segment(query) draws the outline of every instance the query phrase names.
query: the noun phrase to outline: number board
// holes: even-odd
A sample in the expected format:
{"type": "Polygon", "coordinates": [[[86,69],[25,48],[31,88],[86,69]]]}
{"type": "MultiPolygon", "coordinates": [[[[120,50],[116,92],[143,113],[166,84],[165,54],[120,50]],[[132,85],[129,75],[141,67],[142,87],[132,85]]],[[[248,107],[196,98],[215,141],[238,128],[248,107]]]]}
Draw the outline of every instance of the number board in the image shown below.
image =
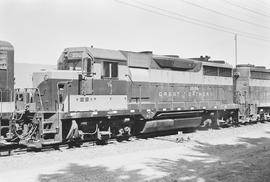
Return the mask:
{"type": "Polygon", "coordinates": [[[73,51],[75,52],[69,52],[68,56],[70,60],[71,59],[81,59],[82,57],[82,51],[75,51],[77,52],[73,51]]]}

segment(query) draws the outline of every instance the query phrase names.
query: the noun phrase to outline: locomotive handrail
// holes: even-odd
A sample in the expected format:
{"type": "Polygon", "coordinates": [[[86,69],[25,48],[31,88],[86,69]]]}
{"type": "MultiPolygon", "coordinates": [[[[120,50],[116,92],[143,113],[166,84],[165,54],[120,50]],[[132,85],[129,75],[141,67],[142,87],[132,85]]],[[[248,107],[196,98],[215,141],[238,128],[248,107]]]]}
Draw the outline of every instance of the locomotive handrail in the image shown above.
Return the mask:
{"type": "Polygon", "coordinates": [[[19,88],[15,89],[15,92],[20,93],[20,91],[24,93],[25,92],[26,94],[28,90],[34,90],[38,92],[39,101],[41,105],[41,110],[44,111],[43,103],[41,97],[41,93],[39,89],[40,88],[26,88],[22,89],[19,88]]]}
{"type": "Polygon", "coordinates": [[[130,75],[129,74],[125,74],[126,77],[128,77],[132,84],[132,85],[139,86],[139,95],[140,93],[139,98],[139,109],[141,112],[142,107],[141,102],[142,104],[142,89],[140,84],[138,85],[135,84],[132,79],[130,75]]]}
{"type": "Polygon", "coordinates": [[[133,85],[135,85],[130,75],[129,74],[125,74],[126,77],[128,77],[132,84],[133,85]]]}
{"type": "Polygon", "coordinates": [[[39,88],[36,88],[38,92],[39,96],[39,98],[42,110],[44,111],[43,102],[42,101],[40,92],[39,88]]]}

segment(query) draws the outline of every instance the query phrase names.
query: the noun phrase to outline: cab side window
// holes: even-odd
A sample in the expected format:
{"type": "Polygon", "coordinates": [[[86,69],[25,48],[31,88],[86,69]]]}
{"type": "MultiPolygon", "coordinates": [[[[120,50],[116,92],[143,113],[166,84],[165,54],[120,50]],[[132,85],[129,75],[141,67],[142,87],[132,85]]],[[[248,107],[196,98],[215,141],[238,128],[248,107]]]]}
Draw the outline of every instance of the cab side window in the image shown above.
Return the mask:
{"type": "Polygon", "coordinates": [[[103,77],[106,78],[117,78],[118,76],[118,63],[114,62],[103,62],[103,77]]]}

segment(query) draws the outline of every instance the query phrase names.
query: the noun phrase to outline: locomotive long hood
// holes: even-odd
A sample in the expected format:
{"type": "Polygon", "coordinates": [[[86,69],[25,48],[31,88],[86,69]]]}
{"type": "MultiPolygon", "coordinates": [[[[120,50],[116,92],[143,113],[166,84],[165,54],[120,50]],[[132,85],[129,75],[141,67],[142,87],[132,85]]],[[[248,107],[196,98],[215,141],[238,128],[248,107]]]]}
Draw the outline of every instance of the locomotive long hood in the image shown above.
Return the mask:
{"type": "Polygon", "coordinates": [[[169,68],[179,70],[189,70],[194,69],[197,64],[199,64],[195,62],[195,61],[187,59],[183,59],[171,57],[159,56],[153,56],[153,58],[160,67],[165,68],[169,68]]]}

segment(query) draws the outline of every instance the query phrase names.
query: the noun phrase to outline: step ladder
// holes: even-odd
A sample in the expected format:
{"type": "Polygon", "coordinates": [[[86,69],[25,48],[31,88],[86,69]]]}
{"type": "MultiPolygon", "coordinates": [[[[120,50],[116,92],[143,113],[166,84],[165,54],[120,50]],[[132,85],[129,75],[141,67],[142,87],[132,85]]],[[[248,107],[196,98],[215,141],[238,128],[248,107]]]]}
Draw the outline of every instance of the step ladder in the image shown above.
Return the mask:
{"type": "Polygon", "coordinates": [[[59,143],[59,141],[55,139],[55,135],[59,133],[59,129],[57,125],[56,127],[55,121],[54,121],[47,119],[43,119],[45,120],[41,121],[41,126],[40,130],[41,138],[41,143],[45,145],[49,145],[57,143],[59,143]]]}

